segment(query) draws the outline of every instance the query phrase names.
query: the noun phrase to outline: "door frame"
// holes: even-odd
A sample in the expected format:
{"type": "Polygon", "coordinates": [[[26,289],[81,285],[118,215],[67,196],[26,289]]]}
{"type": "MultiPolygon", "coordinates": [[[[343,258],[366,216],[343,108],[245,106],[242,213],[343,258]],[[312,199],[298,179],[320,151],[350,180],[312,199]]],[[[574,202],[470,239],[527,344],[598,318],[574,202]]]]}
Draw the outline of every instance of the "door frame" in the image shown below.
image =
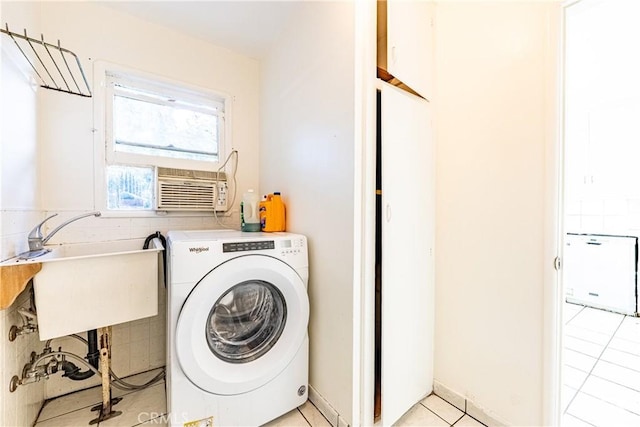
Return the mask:
{"type": "Polygon", "coordinates": [[[353,311],[352,386],[352,415],[351,426],[356,427],[373,425],[374,374],[375,330],[375,233],[376,209],[375,189],[376,169],[376,140],[377,42],[377,2],[363,1],[355,1],[354,80],[354,192],[353,311]]]}
{"type": "Polygon", "coordinates": [[[564,138],[564,70],[565,48],[565,14],[566,8],[582,0],[565,0],[550,18],[549,25],[548,49],[555,55],[548,55],[553,59],[548,68],[549,84],[547,84],[547,112],[548,122],[545,149],[546,154],[545,189],[546,194],[544,236],[543,297],[543,395],[542,420],[545,425],[557,426],[561,424],[561,407],[563,316],[563,301],[564,289],[562,279],[562,268],[564,237],[564,205],[565,201],[564,186],[565,181],[564,174],[565,149],[564,138]]]}

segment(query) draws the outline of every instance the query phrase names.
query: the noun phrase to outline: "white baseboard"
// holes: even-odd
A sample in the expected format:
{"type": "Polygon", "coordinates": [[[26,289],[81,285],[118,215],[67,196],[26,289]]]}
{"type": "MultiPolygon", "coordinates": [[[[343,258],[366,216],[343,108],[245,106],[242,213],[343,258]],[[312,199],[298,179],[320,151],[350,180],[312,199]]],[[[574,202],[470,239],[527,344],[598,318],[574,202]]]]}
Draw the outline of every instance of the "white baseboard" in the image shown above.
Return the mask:
{"type": "MultiPolygon", "coordinates": [[[[491,411],[477,404],[471,400],[447,387],[438,381],[434,381],[433,386],[433,393],[482,423],[490,427],[505,427],[511,425],[491,411]]],[[[334,427],[349,427],[348,424],[322,395],[309,384],[309,399],[329,422],[334,427]]]]}
{"type": "Polygon", "coordinates": [[[333,427],[344,427],[349,425],[340,417],[338,413],[323,396],[318,393],[310,384],[309,386],[309,394],[308,392],[309,399],[329,422],[333,427]]]}
{"type": "Polygon", "coordinates": [[[435,394],[459,409],[463,411],[473,418],[490,427],[498,427],[509,426],[510,424],[494,413],[491,410],[484,408],[471,400],[447,387],[438,381],[434,381],[434,394],[435,394]]]}

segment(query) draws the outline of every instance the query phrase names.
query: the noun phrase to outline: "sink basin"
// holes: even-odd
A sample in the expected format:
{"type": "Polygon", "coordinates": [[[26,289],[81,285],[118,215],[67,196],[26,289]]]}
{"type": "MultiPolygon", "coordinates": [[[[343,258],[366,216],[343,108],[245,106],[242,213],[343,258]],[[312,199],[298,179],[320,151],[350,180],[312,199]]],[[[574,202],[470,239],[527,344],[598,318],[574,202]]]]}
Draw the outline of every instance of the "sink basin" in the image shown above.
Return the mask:
{"type": "Polygon", "coordinates": [[[13,265],[31,263],[42,263],[42,269],[34,277],[34,289],[40,339],[44,340],[157,315],[158,269],[159,252],[165,249],[158,238],[152,240],[149,249],[143,250],[144,239],[137,239],[103,242],[46,246],[52,251],[34,258],[9,260],[1,265],[13,265]]]}

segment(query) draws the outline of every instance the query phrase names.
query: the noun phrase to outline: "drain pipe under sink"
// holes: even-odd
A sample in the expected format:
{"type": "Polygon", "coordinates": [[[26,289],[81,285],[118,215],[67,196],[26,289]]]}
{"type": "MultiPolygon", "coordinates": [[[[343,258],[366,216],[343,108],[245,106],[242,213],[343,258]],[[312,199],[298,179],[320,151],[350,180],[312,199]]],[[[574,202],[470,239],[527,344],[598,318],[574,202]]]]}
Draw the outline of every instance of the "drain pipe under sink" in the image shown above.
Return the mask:
{"type": "MultiPolygon", "coordinates": [[[[99,369],[99,361],[100,353],[98,346],[97,330],[95,329],[87,331],[87,342],[88,352],[86,358],[87,360],[94,368],[99,369]]],[[[62,368],[65,372],[63,376],[75,381],[79,381],[87,379],[91,377],[95,374],[93,370],[80,371],[80,368],[72,362],[65,360],[62,368]]]]}

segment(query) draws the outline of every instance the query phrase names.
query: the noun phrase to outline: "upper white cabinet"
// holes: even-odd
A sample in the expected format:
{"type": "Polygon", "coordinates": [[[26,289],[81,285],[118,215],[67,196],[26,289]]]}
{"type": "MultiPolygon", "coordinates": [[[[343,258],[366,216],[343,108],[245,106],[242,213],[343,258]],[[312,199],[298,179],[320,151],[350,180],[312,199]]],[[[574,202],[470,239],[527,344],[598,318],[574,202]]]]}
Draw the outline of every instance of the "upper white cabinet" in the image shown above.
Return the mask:
{"type": "Polygon", "coordinates": [[[430,1],[389,0],[378,3],[378,66],[422,97],[430,100],[432,96],[433,66],[433,29],[434,3],[430,1]]]}

